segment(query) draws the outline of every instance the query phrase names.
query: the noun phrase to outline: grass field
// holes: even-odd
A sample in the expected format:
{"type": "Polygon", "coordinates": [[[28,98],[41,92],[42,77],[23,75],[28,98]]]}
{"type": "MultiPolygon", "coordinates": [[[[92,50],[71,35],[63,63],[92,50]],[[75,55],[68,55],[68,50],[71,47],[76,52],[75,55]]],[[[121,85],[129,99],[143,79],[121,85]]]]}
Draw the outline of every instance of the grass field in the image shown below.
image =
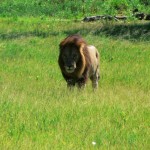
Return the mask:
{"type": "Polygon", "coordinates": [[[140,23],[112,23],[110,24],[97,22],[95,23],[85,23],[61,20],[32,18],[0,18],[0,149],[4,150],[9,149],[41,149],[52,149],[76,150],[81,149],[85,150],[92,149],[132,149],[146,150],[150,149],[149,137],[150,131],[149,129],[150,121],[149,115],[150,93],[150,24],[144,22],[140,23]],[[93,92],[89,81],[87,87],[82,91],[78,91],[76,88],[72,91],[67,90],[65,81],[62,77],[57,61],[58,57],[60,41],[68,35],[75,33],[81,34],[89,44],[95,45],[98,49],[101,55],[100,61],[101,63],[101,79],[99,82],[99,87],[97,91],[93,92]],[[95,146],[92,142],[96,142],[95,146]]]}

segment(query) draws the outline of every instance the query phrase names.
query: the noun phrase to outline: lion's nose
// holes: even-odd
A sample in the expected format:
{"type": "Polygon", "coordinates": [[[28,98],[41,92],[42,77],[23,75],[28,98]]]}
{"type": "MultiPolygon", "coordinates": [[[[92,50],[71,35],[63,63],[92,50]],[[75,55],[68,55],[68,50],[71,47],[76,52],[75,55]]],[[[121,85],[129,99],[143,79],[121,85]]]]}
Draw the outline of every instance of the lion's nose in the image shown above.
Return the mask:
{"type": "Polygon", "coordinates": [[[66,67],[68,70],[72,70],[73,68],[73,66],[68,66],[66,67]]]}
{"type": "Polygon", "coordinates": [[[74,66],[71,65],[67,67],[69,68],[70,69],[74,66]]]}

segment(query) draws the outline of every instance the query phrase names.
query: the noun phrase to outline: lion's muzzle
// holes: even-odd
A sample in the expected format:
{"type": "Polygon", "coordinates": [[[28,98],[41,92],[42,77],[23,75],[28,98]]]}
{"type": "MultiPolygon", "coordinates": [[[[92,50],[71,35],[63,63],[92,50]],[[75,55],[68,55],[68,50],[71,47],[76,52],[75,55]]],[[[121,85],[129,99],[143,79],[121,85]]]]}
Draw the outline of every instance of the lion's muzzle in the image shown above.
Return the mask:
{"type": "Polygon", "coordinates": [[[74,72],[76,68],[76,64],[74,63],[73,65],[65,66],[65,69],[67,73],[73,73],[74,72]]]}

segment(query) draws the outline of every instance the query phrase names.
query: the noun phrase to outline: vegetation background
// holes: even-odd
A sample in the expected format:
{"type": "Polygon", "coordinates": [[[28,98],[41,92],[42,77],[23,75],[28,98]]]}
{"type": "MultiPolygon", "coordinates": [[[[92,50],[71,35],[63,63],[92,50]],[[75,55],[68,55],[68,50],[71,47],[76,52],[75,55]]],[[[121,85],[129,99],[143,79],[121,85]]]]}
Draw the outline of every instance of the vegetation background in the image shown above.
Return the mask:
{"type": "Polygon", "coordinates": [[[31,0],[33,1],[27,0],[1,0],[0,3],[0,15],[3,16],[45,16],[61,18],[74,18],[78,19],[84,16],[95,15],[106,14],[111,15],[115,15],[119,13],[126,15],[127,14],[130,16],[133,9],[137,8],[141,11],[145,12],[150,13],[150,9],[149,4],[150,6],[150,1],[148,0],[70,0],[31,0]]]}
{"type": "Polygon", "coordinates": [[[77,150],[80,149],[86,150],[99,149],[130,149],[149,150],[150,130],[150,76],[150,22],[142,20],[138,21],[132,15],[132,10],[136,8],[145,13],[150,13],[150,4],[149,0],[90,0],[75,1],[63,0],[54,1],[46,0],[0,0],[0,149],[4,150],[9,149],[22,149],[62,149],[66,150],[73,149],[77,150]],[[93,92],[89,81],[86,88],[82,91],[75,89],[71,92],[66,88],[66,84],[62,76],[57,62],[59,50],[59,45],[60,41],[70,34],[77,34],[82,35],[88,43],[96,46],[100,53],[101,71],[101,79],[99,82],[99,87],[97,91],[93,92]],[[120,14],[130,16],[126,22],[102,21],[86,23],[80,21],[86,16],[96,15],[107,14],[113,15],[120,14]]]}

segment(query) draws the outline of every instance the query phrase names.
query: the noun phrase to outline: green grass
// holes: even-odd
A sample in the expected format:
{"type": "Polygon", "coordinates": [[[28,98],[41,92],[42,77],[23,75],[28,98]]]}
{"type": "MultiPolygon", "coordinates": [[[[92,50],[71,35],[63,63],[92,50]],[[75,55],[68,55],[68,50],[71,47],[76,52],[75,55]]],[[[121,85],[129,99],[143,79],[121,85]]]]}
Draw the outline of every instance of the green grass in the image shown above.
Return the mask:
{"type": "Polygon", "coordinates": [[[102,0],[76,0],[72,1],[68,0],[21,0],[1,0],[0,3],[0,16],[8,17],[13,16],[13,17],[22,16],[37,16],[43,18],[46,16],[52,17],[63,18],[69,18],[80,19],[86,16],[96,15],[100,15],[104,14],[113,15],[122,14],[131,17],[132,14],[131,11],[136,8],[145,13],[150,13],[150,6],[149,8],[150,3],[149,0],[119,0],[121,1],[115,0],[106,0],[108,1],[102,0]]]}
{"type": "Polygon", "coordinates": [[[132,23],[126,28],[127,24],[118,24],[86,23],[67,21],[63,21],[47,19],[42,20],[38,18],[0,18],[0,149],[4,150],[7,149],[119,149],[143,149],[145,150],[150,148],[149,141],[150,137],[149,126],[149,115],[150,79],[149,77],[150,73],[150,60],[149,27],[147,23],[137,24],[132,23]],[[79,33],[91,44],[95,45],[98,49],[101,55],[101,79],[99,83],[99,87],[97,91],[93,93],[90,81],[88,83],[86,88],[81,92],[76,88],[72,91],[67,90],[65,81],[62,77],[57,61],[58,57],[60,41],[68,35],[73,33],[79,33]],[[139,30],[138,36],[141,33],[139,37],[135,36],[139,30]],[[147,32],[142,32],[143,27],[147,32]],[[92,145],[92,142],[96,142],[96,145],[92,145]]]}

